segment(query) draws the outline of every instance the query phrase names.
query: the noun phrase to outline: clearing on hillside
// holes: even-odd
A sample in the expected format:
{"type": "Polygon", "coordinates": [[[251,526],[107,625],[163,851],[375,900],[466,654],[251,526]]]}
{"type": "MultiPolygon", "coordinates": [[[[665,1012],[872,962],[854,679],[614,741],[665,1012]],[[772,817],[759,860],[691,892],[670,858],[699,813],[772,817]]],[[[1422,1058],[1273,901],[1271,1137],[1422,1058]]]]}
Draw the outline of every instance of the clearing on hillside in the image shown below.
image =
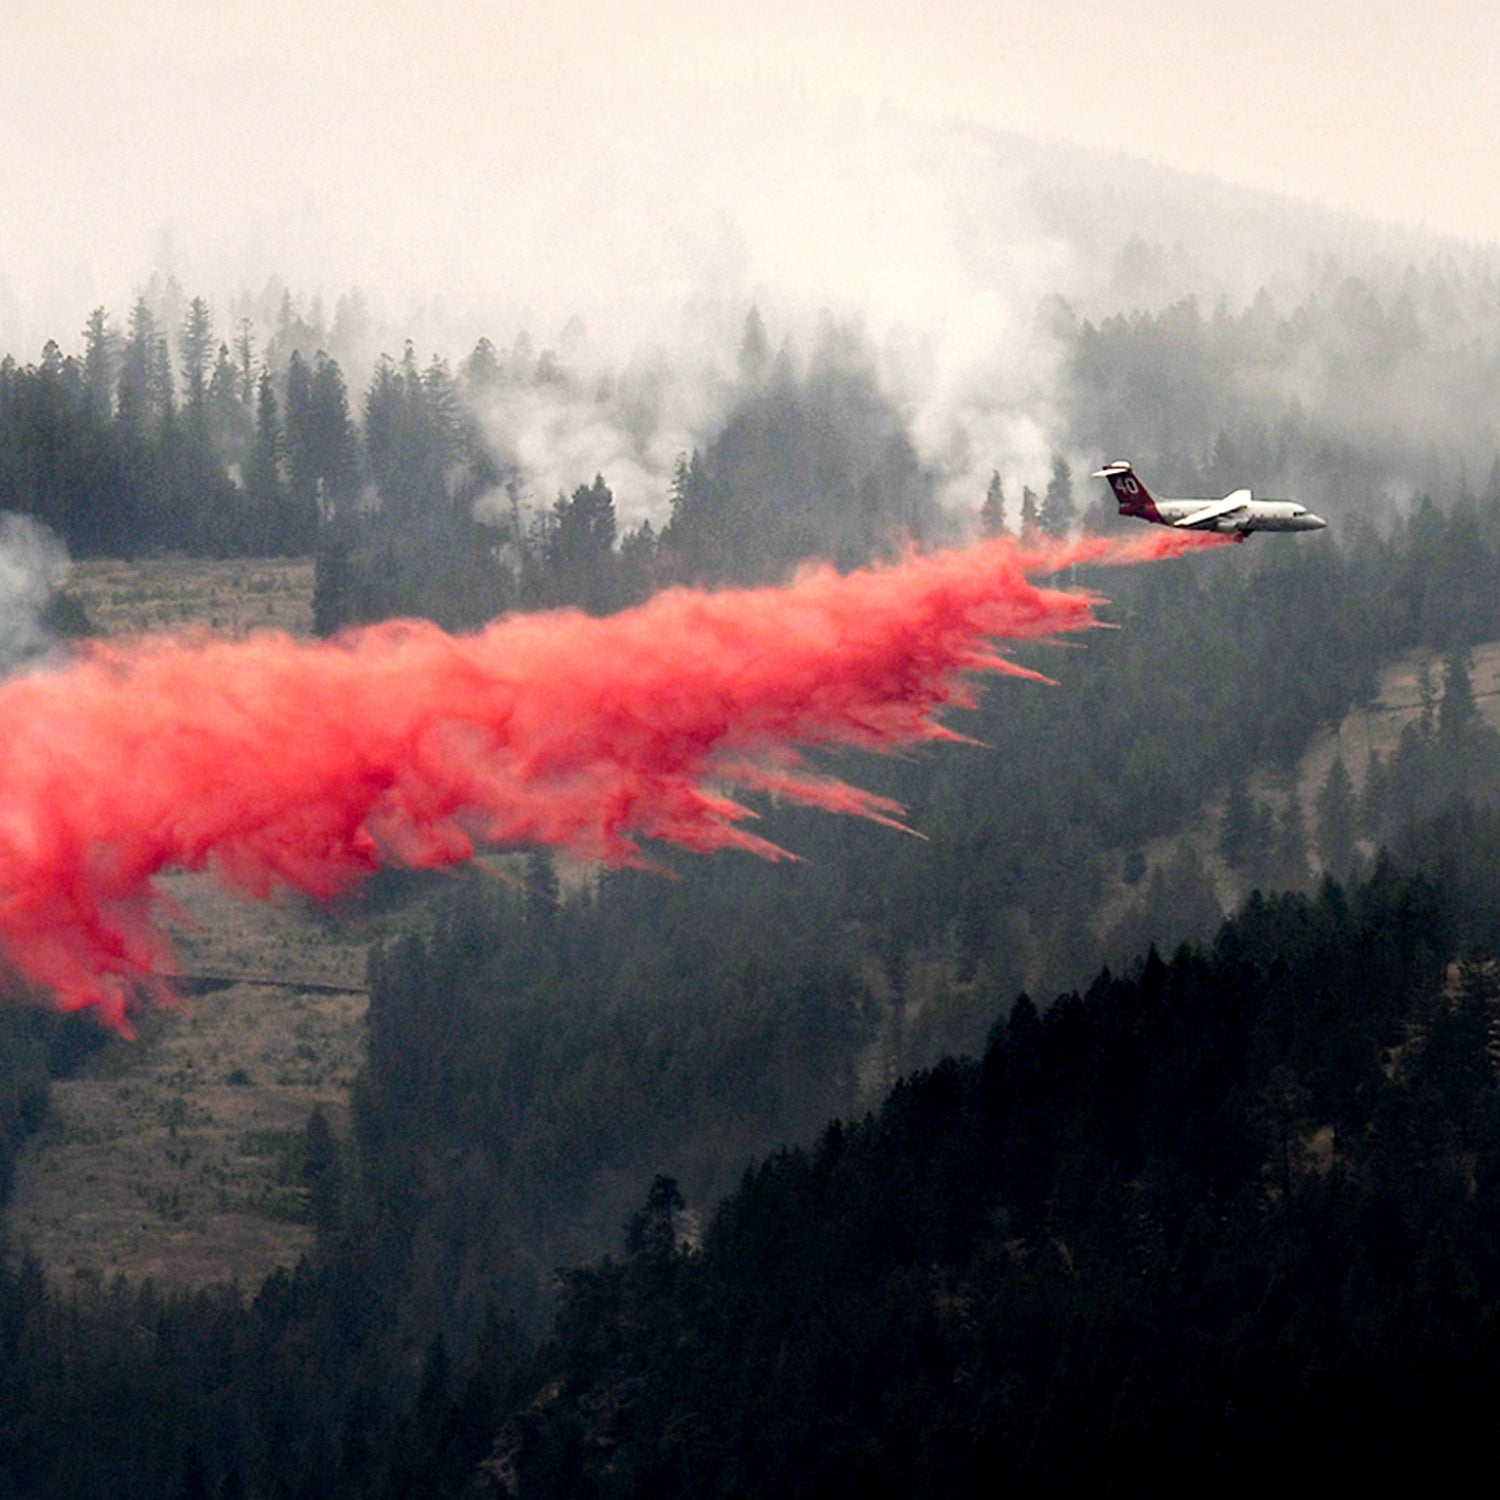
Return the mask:
{"type": "MultiPolygon", "coordinates": [[[[55,1281],[152,1277],[161,1285],[186,1288],[235,1279],[250,1292],[277,1266],[292,1263],[312,1242],[301,1170],[303,1132],[313,1107],[322,1107],[337,1133],[346,1126],[350,1088],[364,1058],[364,965],[372,930],[353,919],[336,922],[297,898],[269,904],[238,900],[205,876],[177,875],[162,882],[193,923],[172,928],[186,982],[180,1008],[143,1017],[135,1044],[111,1039],[77,1077],[55,1083],[48,1120],[21,1152],[7,1218],[12,1251],[32,1250],[55,1281]]],[[[238,637],[265,628],[310,634],[313,567],[309,560],[153,560],[134,563],[103,561],[75,564],[66,587],[100,635],[205,631],[238,637]]]]}

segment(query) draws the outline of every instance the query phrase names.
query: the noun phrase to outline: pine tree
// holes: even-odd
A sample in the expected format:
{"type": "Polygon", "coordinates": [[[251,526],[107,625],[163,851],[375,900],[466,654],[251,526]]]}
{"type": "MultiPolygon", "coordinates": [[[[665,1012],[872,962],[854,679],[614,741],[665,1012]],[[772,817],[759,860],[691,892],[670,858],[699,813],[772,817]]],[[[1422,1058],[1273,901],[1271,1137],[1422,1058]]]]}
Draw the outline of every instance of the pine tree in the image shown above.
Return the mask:
{"type": "Polygon", "coordinates": [[[311,386],[308,441],[319,486],[319,504],[326,520],[352,508],[359,490],[359,456],[357,436],[349,410],[347,390],[342,373],[336,361],[321,353],[315,359],[311,386]]]}
{"type": "Polygon", "coordinates": [[[1292,786],[1277,824],[1274,857],[1277,881],[1295,887],[1306,881],[1308,873],[1306,836],[1304,831],[1302,805],[1295,786],[1292,786]]]}
{"type": "Polygon", "coordinates": [[[1071,531],[1076,519],[1076,508],[1073,495],[1070,467],[1061,455],[1054,455],[1051,475],[1040,511],[1039,522],[1042,530],[1055,537],[1064,537],[1071,531]]]}
{"type": "Polygon", "coordinates": [[[307,1121],[304,1131],[302,1177],[307,1193],[313,1224],[322,1241],[329,1242],[337,1227],[342,1187],[338,1144],[328,1120],[320,1106],[315,1106],[307,1121]]]}
{"type": "Polygon", "coordinates": [[[633,1216],[627,1228],[626,1250],[633,1257],[659,1261],[670,1257],[676,1248],[676,1221],[686,1205],[675,1177],[658,1174],[654,1179],[643,1208],[633,1216]]]}
{"type": "Polygon", "coordinates": [[[590,486],[578,486],[570,500],[560,496],[553,507],[553,523],[547,537],[547,561],[557,589],[556,603],[580,604],[593,613],[606,613],[617,604],[613,549],[616,533],[616,518],[612,492],[600,474],[590,486]]]}
{"type": "Polygon", "coordinates": [[[1438,698],[1437,685],[1433,675],[1430,658],[1424,653],[1418,663],[1416,671],[1416,683],[1422,708],[1421,727],[1424,735],[1429,735],[1434,731],[1438,698]]]}
{"type": "Polygon", "coordinates": [[[213,340],[212,320],[208,305],[202,297],[195,297],[189,304],[181,332],[180,341],[186,412],[194,432],[202,438],[208,430],[207,396],[209,387],[213,340]]]}
{"type": "Polygon", "coordinates": [[[247,412],[251,409],[256,397],[256,370],[255,343],[252,323],[249,317],[242,317],[234,345],[234,358],[239,380],[239,396],[242,406],[247,412]]]}
{"type": "Polygon", "coordinates": [[[150,308],[144,297],[138,299],[131,311],[128,331],[121,360],[116,395],[117,420],[129,431],[141,434],[153,432],[161,414],[157,404],[159,385],[156,366],[159,337],[150,308]]]}
{"type": "Polygon", "coordinates": [[[770,348],[763,321],[757,307],[752,305],[745,320],[738,361],[741,378],[746,384],[757,385],[763,380],[770,361],[770,348]]]}
{"type": "Polygon", "coordinates": [[[284,448],[286,471],[286,516],[289,533],[284,540],[288,551],[300,553],[310,549],[315,535],[318,517],[319,475],[317,469],[316,439],[313,429],[312,374],[300,351],[293,349],[287,367],[284,448]]]}
{"type": "Polygon", "coordinates": [[[993,470],[980,514],[982,535],[991,538],[997,537],[1005,533],[1005,498],[1003,484],[998,470],[993,470]]]}
{"type": "Polygon", "coordinates": [[[1237,773],[1231,777],[1225,808],[1221,818],[1219,844],[1221,855],[1232,868],[1239,869],[1247,863],[1253,834],[1254,806],[1248,792],[1243,775],[1237,773]]]}
{"type": "Polygon", "coordinates": [[[460,367],[460,376],[464,390],[470,398],[493,389],[504,383],[504,373],[495,347],[488,337],[481,337],[477,342],[473,351],[460,367]]]}
{"type": "Polygon", "coordinates": [[[1026,538],[1036,532],[1038,521],[1037,499],[1030,487],[1026,485],[1023,489],[1021,515],[1021,535],[1026,538]]]}
{"type": "Polygon", "coordinates": [[[1337,878],[1347,874],[1354,859],[1358,809],[1352,783],[1341,755],[1336,755],[1317,800],[1318,844],[1325,869],[1337,878]]]}
{"type": "Polygon", "coordinates": [[[1478,722],[1478,712],[1470,675],[1470,654],[1467,649],[1456,649],[1448,654],[1444,662],[1443,692],[1437,715],[1437,732],[1440,739],[1455,743],[1462,740],[1478,722]]]}
{"type": "Polygon", "coordinates": [[[213,450],[222,462],[231,468],[243,465],[248,454],[252,423],[239,395],[239,374],[231,358],[228,344],[221,342],[208,386],[206,402],[208,433],[213,450]]]}
{"type": "Polygon", "coordinates": [[[259,544],[268,554],[284,550],[279,536],[284,502],[282,472],[283,442],[279,411],[272,380],[268,371],[263,371],[258,384],[256,427],[246,478],[246,491],[255,519],[253,523],[260,533],[259,544]]]}
{"type": "Polygon", "coordinates": [[[108,326],[105,310],[102,306],[94,309],[86,323],[84,333],[84,382],[91,408],[98,419],[107,422],[113,410],[115,385],[118,363],[118,340],[108,326]]]}

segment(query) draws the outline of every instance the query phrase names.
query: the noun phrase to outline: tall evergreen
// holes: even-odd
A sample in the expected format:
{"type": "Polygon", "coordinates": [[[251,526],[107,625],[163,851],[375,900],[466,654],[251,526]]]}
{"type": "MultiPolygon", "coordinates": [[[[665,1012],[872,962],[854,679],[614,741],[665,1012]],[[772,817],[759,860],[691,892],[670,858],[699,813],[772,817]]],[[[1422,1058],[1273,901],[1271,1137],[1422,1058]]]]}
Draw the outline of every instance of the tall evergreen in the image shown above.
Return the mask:
{"type": "Polygon", "coordinates": [[[1005,497],[1003,483],[999,473],[996,469],[991,476],[980,512],[981,532],[987,537],[996,537],[1005,533],[1005,497]]]}
{"type": "Polygon", "coordinates": [[[279,407],[270,371],[262,371],[257,387],[255,431],[246,474],[246,500],[260,548],[270,555],[278,551],[286,505],[283,477],[284,443],[279,407]]]}
{"type": "Polygon", "coordinates": [[[1042,530],[1053,536],[1060,537],[1067,536],[1072,529],[1076,518],[1076,506],[1073,494],[1071,468],[1061,455],[1054,455],[1050,477],[1037,519],[1042,530]]]}
{"type": "Polygon", "coordinates": [[[189,304],[179,339],[184,395],[184,409],[191,428],[200,439],[206,439],[208,428],[208,394],[213,354],[213,329],[209,307],[202,297],[194,297],[189,304]]]}
{"type": "Polygon", "coordinates": [[[93,414],[98,421],[107,421],[113,413],[118,361],[118,340],[108,326],[107,316],[103,307],[96,307],[89,316],[84,333],[84,380],[93,414]]]}

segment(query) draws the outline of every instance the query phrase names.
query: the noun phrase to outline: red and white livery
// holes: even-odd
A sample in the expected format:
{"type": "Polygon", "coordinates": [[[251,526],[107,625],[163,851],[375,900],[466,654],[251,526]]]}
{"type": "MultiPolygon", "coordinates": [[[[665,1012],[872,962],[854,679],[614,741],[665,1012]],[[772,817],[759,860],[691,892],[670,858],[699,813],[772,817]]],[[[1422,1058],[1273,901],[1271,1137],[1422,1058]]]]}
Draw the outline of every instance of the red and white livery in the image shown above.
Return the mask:
{"type": "Polygon", "coordinates": [[[1128,462],[1118,461],[1107,464],[1092,476],[1109,480],[1119,505],[1119,514],[1182,529],[1203,530],[1235,535],[1242,538],[1256,531],[1313,531],[1323,529],[1327,522],[1295,501],[1276,499],[1255,500],[1249,488],[1240,488],[1219,499],[1173,499],[1153,497],[1128,462]]]}

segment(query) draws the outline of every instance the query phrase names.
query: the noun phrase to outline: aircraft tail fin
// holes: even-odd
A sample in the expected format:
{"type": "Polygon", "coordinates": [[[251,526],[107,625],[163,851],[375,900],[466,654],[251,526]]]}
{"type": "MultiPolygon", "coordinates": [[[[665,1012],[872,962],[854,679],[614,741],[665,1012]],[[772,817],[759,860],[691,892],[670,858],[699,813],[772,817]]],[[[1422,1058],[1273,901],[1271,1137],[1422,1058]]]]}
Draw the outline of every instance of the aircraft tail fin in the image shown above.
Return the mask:
{"type": "Polygon", "coordinates": [[[1116,496],[1120,515],[1161,521],[1154,498],[1135,474],[1130,463],[1116,460],[1095,472],[1094,477],[1107,478],[1116,496]]]}

